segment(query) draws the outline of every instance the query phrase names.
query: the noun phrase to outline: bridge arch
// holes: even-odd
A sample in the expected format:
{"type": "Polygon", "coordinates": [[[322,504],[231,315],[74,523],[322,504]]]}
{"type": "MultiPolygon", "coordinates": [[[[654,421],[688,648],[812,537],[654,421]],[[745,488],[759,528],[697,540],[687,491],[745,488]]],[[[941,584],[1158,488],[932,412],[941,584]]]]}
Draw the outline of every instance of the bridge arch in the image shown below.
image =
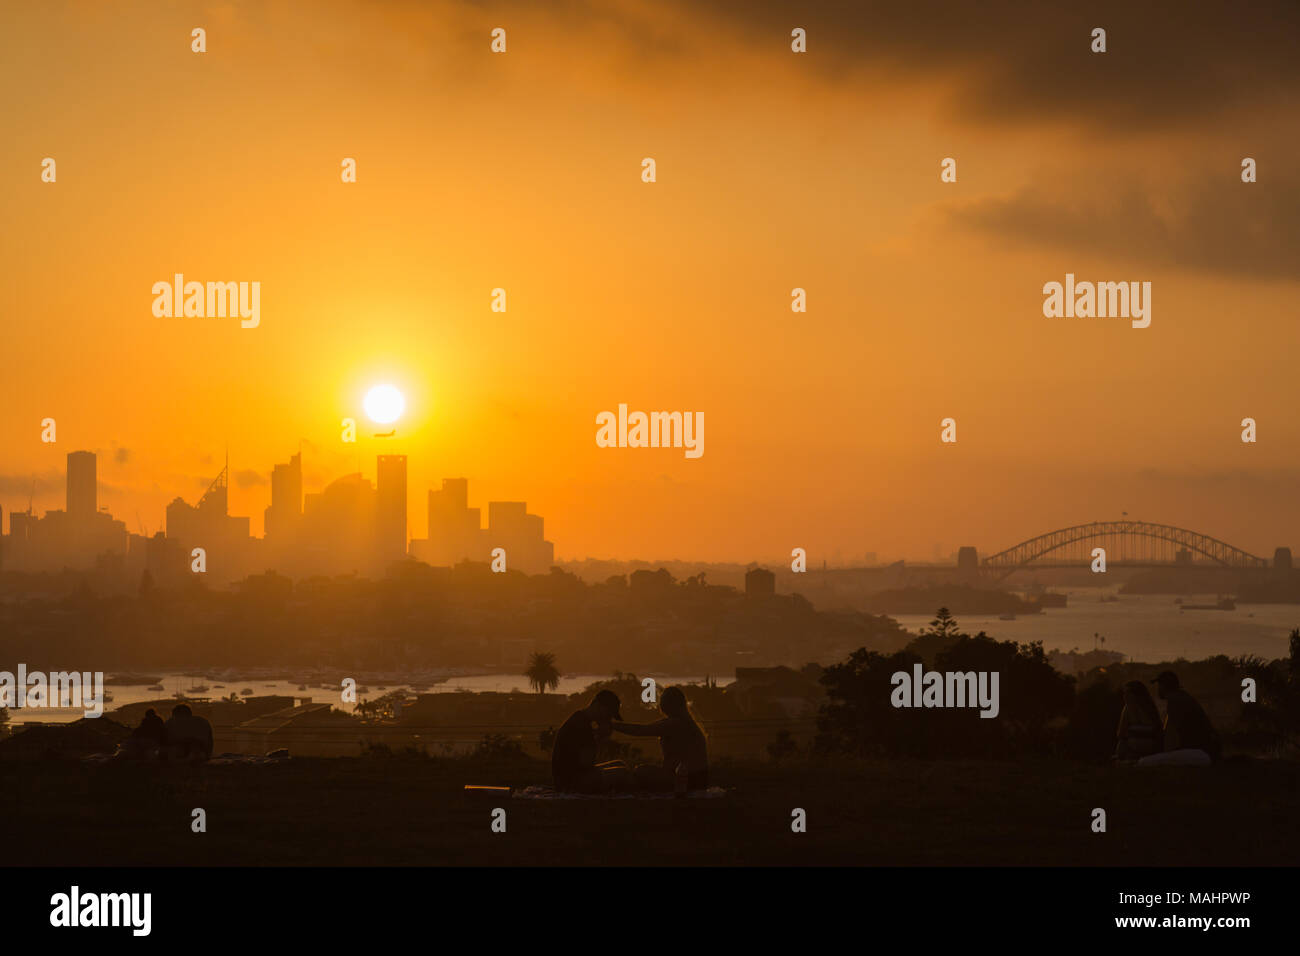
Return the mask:
{"type": "MultiPolygon", "coordinates": [[[[1030,565],[1050,555],[1084,543],[1106,543],[1133,546],[1145,541],[1159,541],[1199,554],[1224,567],[1239,568],[1267,568],[1269,561],[1207,535],[1170,525],[1139,521],[1125,520],[1096,522],[1059,529],[1036,536],[986,558],[980,563],[982,568],[1007,574],[1030,565]]],[[[1127,557],[1121,554],[1118,563],[1126,563],[1127,557]]],[[[1113,547],[1107,547],[1108,555],[1113,551],[1113,547]]]]}

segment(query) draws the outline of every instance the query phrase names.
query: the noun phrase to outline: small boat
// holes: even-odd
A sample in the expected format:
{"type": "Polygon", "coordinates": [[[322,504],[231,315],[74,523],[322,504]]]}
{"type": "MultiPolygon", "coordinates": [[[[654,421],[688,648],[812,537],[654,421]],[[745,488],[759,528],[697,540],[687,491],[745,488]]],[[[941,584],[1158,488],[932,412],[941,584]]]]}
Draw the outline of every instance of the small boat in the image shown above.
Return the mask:
{"type": "Polygon", "coordinates": [[[195,693],[200,693],[207,692],[210,688],[206,685],[198,685],[190,687],[190,692],[195,693]]]}
{"type": "Polygon", "coordinates": [[[150,686],[146,689],[153,692],[161,692],[165,691],[165,687],[161,684],[156,684],[154,685],[150,686]]]}

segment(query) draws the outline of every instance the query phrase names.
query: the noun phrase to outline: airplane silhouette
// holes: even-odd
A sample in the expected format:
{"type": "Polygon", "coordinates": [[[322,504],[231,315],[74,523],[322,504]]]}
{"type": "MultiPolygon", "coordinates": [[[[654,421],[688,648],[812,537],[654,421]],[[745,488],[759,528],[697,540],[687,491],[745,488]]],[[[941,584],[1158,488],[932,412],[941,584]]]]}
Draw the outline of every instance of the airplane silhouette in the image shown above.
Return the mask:
{"type": "Polygon", "coordinates": [[[373,437],[382,438],[393,437],[396,433],[395,429],[387,433],[375,433],[373,437]]]}

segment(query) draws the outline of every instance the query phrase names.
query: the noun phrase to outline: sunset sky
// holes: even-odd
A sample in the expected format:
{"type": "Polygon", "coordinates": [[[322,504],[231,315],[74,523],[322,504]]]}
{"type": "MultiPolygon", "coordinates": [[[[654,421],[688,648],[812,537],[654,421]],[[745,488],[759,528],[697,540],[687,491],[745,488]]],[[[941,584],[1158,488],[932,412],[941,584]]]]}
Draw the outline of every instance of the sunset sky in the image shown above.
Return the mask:
{"type": "Polygon", "coordinates": [[[444,477],[468,477],[471,504],[526,499],[560,556],[751,561],[807,548],[810,559],[931,558],[970,543],[989,553],[1060,526],[1128,515],[1192,528],[1267,557],[1277,545],[1300,547],[1300,416],[1296,415],[1300,230],[1300,64],[1289,44],[1300,15],[1293,3],[1222,6],[1210,19],[1173,4],[1107,4],[1086,13],[1044,4],[845,4],[573,2],[561,3],[274,2],[5,4],[0,11],[0,323],[0,508],[24,510],[34,476],[36,511],[63,507],[65,454],[83,448],[99,452],[100,500],[133,531],[158,529],[172,497],[195,501],[231,454],[231,508],[260,534],[272,467],[302,447],[308,492],[357,469],[374,481],[376,453],[409,455],[410,534],[425,536],[426,492],[444,477]],[[154,318],[151,285],[181,272],[194,281],[261,281],[260,327],[220,318],[154,318]],[[1152,321],[1044,318],[1042,286],[1070,272],[1080,280],[1152,282],[1152,321]],[[597,448],[596,415],[619,407],[705,413],[705,451],[597,448]],[[404,391],[408,407],[393,439],[374,439],[360,407],[366,388],[382,381],[404,391]],[[341,443],[339,421],[351,415],[362,425],[356,446],[341,443]],[[940,419],[957,419],[958,443],[940,444],[940,419]],[[507,29],[508,53],[490,53],[491,28],[507,29]],[[1108,53],[1089,52],[1095,26],[1108,29],[1108,53]],[[1241,183],[1242,157],[1258,160],[1258,183],[1241,183]],[[357,159],[358,183],[340,183],[342,158],[357,159]],[[808,30],[808,53],[790,52],[792,28],[808,30]],[[940,183],[942,158],[958,160],[958,182],[940,183]],[[790,312],[792,288],[807,289],[808,313],[790,312]],[[1258,444],[1239,440],[1245,416],[1258,420],[1258,444]],[[207,29],[207,53],[191,53],[190,30],[207,29]],[[57,444],[39,441],[44,417],[57,419],[57,444]],[[507,289],[508,312],[489,311],[493,288],[507,289]],[[658,182],[641,182],[642,158],[656,159],[658,182]],[[45,156],[57,160],[57,183],[40,182],[45,156]]]}

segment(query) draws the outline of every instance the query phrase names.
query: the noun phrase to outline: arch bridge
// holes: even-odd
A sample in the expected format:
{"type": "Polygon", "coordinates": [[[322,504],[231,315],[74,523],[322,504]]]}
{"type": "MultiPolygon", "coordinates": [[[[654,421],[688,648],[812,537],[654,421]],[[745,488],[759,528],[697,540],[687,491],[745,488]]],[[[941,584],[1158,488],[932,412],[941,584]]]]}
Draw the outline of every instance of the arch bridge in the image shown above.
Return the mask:
{"type": "Polygon", "coordinates": [[[1003,577],[1023,568],[1074,568],[1090,566],[1092,559],[1092,548],[1101,547],[1106,551],[1107,567],[1158,567],[1188,565],[1200,558],[1218,566],[1241,569],[1268,568],[1269,561],[1209,536],[1175,526],[1132,520],[1094,522],[1060,529],[1036,536],[980,561],[980,569],[1003,577]]]}

